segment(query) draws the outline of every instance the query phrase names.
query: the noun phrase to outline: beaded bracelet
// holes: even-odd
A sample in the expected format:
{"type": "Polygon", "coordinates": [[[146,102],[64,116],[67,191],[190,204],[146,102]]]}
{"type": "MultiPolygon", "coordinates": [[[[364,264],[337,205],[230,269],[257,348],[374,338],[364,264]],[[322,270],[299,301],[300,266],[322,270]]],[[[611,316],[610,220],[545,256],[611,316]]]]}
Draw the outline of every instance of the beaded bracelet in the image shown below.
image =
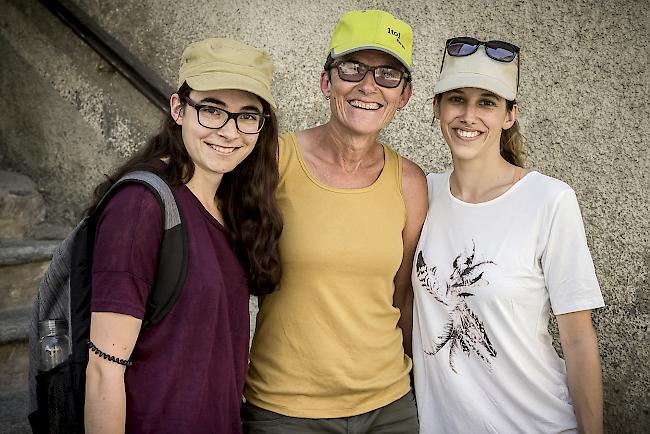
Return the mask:
{"type": "Polygon", "coordinates": [[[128,360],[120,359],[116,357],[103,352],[96,347],[88,338],[87,340],[87,344],[89,348],[92,352],[105,359],[118,364],[126,366],[132,366],[132,361],[128,360]]]}

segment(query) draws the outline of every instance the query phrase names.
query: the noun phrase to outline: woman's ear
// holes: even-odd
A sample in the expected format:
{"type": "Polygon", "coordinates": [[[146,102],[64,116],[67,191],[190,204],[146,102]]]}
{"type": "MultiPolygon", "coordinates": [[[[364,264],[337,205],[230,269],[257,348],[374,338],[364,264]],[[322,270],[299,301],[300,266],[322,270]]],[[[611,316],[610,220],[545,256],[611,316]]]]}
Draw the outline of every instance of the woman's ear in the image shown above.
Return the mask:
{"type": "Polygon", "coordinates": [[[512,127],[516,121],[517,120],[518,110],[518,106],[515,102],[512,108],[512,109],[507,111],[502,128],[506,130],[512,127]]]}
{"type": "Polygon", "coordinates": [[[175,93],[170,98],[170,113],[177,125],[183,125],[183,104],[181,103],[179,95],[175,93]]]}
{"type": "Polygon", "coordinates": [[[434,97],[432,103],[433,118],[434,122],[435,120],[440,118],[440,98],[436,97],[434,97]]]}
{"type": "Polygon", "coordinates": [[[328,71],[323,71],[322,73],[321,71],[320,82],[320,87],[323,94],[326,99],[329,99],[331,93],[331,89],[330,72],[328,71]]]}
{"type": "Polygon", "coordinates": [[[400,99],[399,108],[400,110],[406,106],[412,95],[413,91],[412,82],[407,82],[402,91],[400,99]]]}

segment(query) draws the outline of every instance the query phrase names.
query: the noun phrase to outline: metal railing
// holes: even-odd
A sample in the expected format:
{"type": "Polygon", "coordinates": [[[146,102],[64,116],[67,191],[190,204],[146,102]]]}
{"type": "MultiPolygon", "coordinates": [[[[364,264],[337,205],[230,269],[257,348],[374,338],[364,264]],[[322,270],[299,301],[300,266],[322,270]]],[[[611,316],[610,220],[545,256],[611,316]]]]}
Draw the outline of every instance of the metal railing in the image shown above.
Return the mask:
{"type": "Polygon", "coordinates": [[[131,54],[122,44],[96,24],[93,19],[70,1],[48,0],[39,0],[39,2],[47,8],[123,76],[152,103],[163,112],[169,112],[169,97],[173,92],[169,85],[138,59],[131,54]]]}

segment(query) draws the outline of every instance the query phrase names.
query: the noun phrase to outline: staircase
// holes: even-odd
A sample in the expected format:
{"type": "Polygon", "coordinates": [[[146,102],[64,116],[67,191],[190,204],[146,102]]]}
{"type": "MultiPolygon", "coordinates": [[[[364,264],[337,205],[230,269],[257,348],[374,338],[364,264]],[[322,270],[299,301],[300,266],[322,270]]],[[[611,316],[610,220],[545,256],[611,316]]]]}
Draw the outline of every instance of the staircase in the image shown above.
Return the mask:
{"type": "Polygon", "coordinates": [[[39,101],[46,110],[35,110],[32,104],[15,104],[0,120],[0,433],[31,433],[27,420],[27,331],[36,290],[55,248],[71,229],[52,226],[46,220],[74,223],[79,217],[93,187],[103,180],[103,174],[137,149],[160,124],[160,113],[168,111],[169,86],[150,68],[132,55],[114,38],[109,35],[83,11],[91,6],[68,0],[0,0],[0,56],[2,63],[0,70],[0,98],[4,101],[39,101]],[[32,180],[46,191],[41,195],[32,180]],[[48,202],[47,217],[43,195],[48,202]],[[27,174],[31,179],[14,172],[27,174]]]}
{"type": "Polygon", "coordinates": [[[45,203],[32,180],[25,176],[11,171],[0,170],[0,385],[0,433],[31,433],[27,419],[28,406],[27,397],[27,367],[28,359],[27,336],[33,301],[40,281],[55,248],[68,229],[43,223],[46,214],[45,203]]]}

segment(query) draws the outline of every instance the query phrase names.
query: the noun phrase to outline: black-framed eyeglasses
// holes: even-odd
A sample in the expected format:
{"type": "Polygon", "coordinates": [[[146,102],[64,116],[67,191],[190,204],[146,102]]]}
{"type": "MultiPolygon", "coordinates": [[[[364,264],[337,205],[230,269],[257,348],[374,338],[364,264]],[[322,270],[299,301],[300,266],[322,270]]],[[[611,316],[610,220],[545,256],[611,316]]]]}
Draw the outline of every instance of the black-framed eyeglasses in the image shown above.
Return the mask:
{"type": "Polygon", "coordinates": [[[201,104],[195,102],[188,97],[185,97],[186,103],[196,110],[199,124],[205,128],[214,129],[219,129],[225,126],[230,119],[234,119],[237,130],[245,134],[255,134],[260,132],[264,126],[265,120],[271,116],[267,114],[250,112],[231,112],[213,105],[201,104]]]}
{"type": "Polygon", "coordinates": [[[338,74],[343,81],[352,82],[359,82],[364,79],[368,71],[372,71],[375,82],[379,86],[387,88],[394,88],[400,85],[405,76],[408,80],[409,74],[403,70],[389,66],[370,66],[360,62],[352,61],[342,61],[333,63],[329,68],[337,68],[338,74]]]}
{"type": "Polygon", "coordinates": [[[471,55],[475,53],[481,45],[485,46],[485,52],[487,56],[494,60],[507,63],[517,59],[517,90],[519,85],[519,72],[520,68],[519,57],[520,48],[513,44],[503,41],[497,40],[483,41],[470,37],[455,37],[447,40],[445,46],[445,51],[443,55],[443,60],[441,66],[441,71],[444,64],[445,54],[455,57],[463,57],[471,55]]]}

